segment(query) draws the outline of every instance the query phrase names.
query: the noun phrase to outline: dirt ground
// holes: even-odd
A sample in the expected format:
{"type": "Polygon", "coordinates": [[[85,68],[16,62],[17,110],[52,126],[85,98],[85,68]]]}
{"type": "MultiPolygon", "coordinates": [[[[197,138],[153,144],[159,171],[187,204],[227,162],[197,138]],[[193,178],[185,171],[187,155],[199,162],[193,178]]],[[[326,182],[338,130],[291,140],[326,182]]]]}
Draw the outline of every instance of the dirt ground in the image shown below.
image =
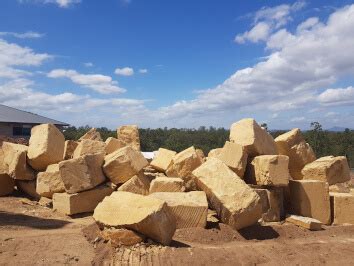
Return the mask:
{"type": "Polygon", "coordinates": [[[353,265],[354,257],[354,226],[341,226],[325,227],[323,231],[313,232],[288,224],[256,225],[236,232],[224,224],[209,224],[207,229],[194,228],[177,230],[170,248],[148,243],[134,247],[113,249],[97,237],[98,230],[90,215],[79,216],[74,219],[58,214],[47,208],[37,205],[18,195],[0,198],[0,265],[91,265],[185,265],[252,265],[256,264],[275,265],[285,265],[306,264],[353,265]]]}

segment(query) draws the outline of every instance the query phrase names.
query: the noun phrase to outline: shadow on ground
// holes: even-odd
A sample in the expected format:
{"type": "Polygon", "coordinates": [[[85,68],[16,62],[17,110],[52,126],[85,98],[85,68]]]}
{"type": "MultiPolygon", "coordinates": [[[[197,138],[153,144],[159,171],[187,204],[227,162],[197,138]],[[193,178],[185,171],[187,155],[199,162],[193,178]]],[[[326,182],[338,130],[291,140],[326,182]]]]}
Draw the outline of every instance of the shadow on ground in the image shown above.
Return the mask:
{"type": "Polygon", "coordinates": [[[263,226],[259,224],[257,224],[238,230],[239,234],[247,240],[264,240],[275,239],[279,237],[279,234],[272,227],[268,226],[263,226]]]}

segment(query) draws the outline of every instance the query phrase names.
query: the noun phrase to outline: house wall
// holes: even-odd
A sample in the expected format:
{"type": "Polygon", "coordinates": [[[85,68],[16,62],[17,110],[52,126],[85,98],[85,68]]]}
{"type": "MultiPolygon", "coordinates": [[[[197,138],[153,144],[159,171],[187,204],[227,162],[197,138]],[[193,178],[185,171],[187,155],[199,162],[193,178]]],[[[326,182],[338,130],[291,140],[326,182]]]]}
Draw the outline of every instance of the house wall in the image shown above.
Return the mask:
{"type": "Polygon", "coordinates": [[[12,137],[13,129],[13,125],[5,123],[0,123],[0,135],[6,136],[8,137],[12,137]]]}

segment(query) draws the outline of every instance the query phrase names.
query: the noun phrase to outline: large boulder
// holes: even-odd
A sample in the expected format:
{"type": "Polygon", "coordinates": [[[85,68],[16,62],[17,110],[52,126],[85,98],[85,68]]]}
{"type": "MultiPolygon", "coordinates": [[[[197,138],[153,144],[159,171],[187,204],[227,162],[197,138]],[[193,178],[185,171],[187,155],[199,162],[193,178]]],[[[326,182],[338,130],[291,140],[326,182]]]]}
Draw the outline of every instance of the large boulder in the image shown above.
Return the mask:
{"type": "Polygon", "coordinates": [[[184,190],[183,181],[181,178],[165,177],[157,177],[151,182],[150,187],[150,193],[159,192],[183,192],[184,190]]]}
{"type": "Polygon", "coordinates": [[[195,170],[192,172],[198,187],[205,192],[210,203],[214,210],[216,210],[222,222],[229,225],[236,230],[249,226],[257,222],[262,214],[262,206],[258,194],[220,160],[216,158],[209,158],[208,160],[195,170]]]}
{"type": "Polygon", "coordinates": [[[275,142],[278,150],[278,154],[285,155],[289,157],[289,170],[290,174],[293,179],[298,180],[302,179],[301,171],[306,164],[313,162],[316,158],[315,154],[312,149],[310,145],[305,141],[301,133],[300,129],[296,128],[279,136],[275,140],[275,142]]]}
{"type": "Polygon", "coordinates": [[[138,126],[136,125],[126,125],[119,127],[117,130],[117,138],[124,143],[125,143],[130,146],[139,151],[140,151],[140,140],[138,126]]]}
{"type": "Polygon", "coordinates": [[[95,209],[93,217],[99,224],[110,227],[131,229],[165,245],[169,245],[176,229],[176,222],[167,205],[164,201],[147,196],[140,195],[128,192],[117,191],[112,193],[112,195],[105,198],[95,209]]]}
{"type": "Polygon", "coordinates": [[[210,150],[208,154],[208,158],[209,158],[213,157],[218,158],[218,157],[221,153],[223,148],[217,148],[210,150]]]}
{"type": "Polygon", "coordinates": [[[175,218],[176,222],[176,229],[182,228],[199,227],[205,228],[207,221],[208,207],[208,203],[207,198],[205,192],[201,191],[193,191],[189,192],[160,192],[152,193],[150,196],[161,200],[166,202],[171,211],[175,218]]]}
{"type": "Polygon", "coordinates": [[[310,217],[318,220],[325,224],[331,224],[330,203],[328,183],[316,180],[290,180],[289,185],[290,190],[291,204],[293,213],[301,216],[310,217]]]}
{"type": "Polygon", "coordinates": [[[79,141],[85,140],[89,139],[87,140],[103,141],[102,140],[100,133],[97,130],[96,128],[92,128],[80,138],[79,141]]]}
{"type": "Polygon", "coordinates": [[[303,176],[303,179],[318,180],[327,182],[331,185],[338,183],[342,183],[350,180],[350,171],[349,166],[347,160],[345,156],[336,156],[338,157],[330,156],[325,156],[327,157],[322,157],[313,162],[308,164],[303,168],[301,172],[303,176]]]}
{"type": "Polygon", "coordinates": [[[166,172],[167,176],[172,177],[179,177],[183,179],[185,183],[185,186],[187,190],[191,190],[195,188],[195,185],[192,179],[192,172],[198,167],[202,164],[202,160],[198,155],[195,149],[192,145],[192,147],[186,149],[175,155],[171,163],[166,172]]]}
{"type": "Polygon", "coordinates": [[[44,197],[51,198],[54,193],[60,193],[65,191],[65,189],[64,184],[60,175],[59,166],[59,164],[54,164],[48,166],[45,172],[42,172],[38,173],[37,177],[37,181],[36,190],[38,194],[44,197]]]}
{"type": "Polygon", "coordinates": [[[350,193],[338,193],[330,192],[331,210],[332,215],[333,219],[333,224],[354,224],[354,196],[350,193]]]}
{"type": "Polygon", "coordinates": [[[102,166],[104,158],[103,154],[97,153],[98,154],[86,155],[81,157],[63,161],[59,163],[59,169],[61,178],[64,184],[65,190],[68,193],[75,193],[93,188],[98,185],[105,181],[105,177],[102,170],[102,166]]]}
{"type": "Polygon", "coordinates": [[[232,124],[230,131],[230,141],[244,146],[247,152],[250,157],[254,157],[260,155],[273,155],[277,154],[277,149],[273,137],[264,129],[258,125],[254,119],[247,118],[249,119],[243,119],[237,122],[232,124]]]}
{"type": "Polygon", "coordinates": [[[63,159],[66,160],[71,159],[73,158],[73,154],[75,150],[78,145],[78,142],[73,140],[67,140],[65,141],[64,150],[64,154],[63,159]]]}
{"type": "Polygon", "coordinates": [[[283,193],[283,188],[272,188],[270,187],[266,189],[264,188],[255,188],[255,190],[260,197],[261,198],[262,208],[262,220],[265,222],[278,222],[282,221],[285,215],[284,207],[283,202],[284,202],[283,193]]]}
{"type": "Polygon", "coordinates": [[[33,180],[35,177],[33,170],[27,165],[27,155],[28,147],[24,145],[11,143],[7,142],[3,142],[2,146],[3,156],[3,166],[6,173],[14,179],[21,180],[33,180]]]}
{"type": "Polygon", "coordinates": [[[118,188],[118,191],[122,191],[134,193],[136,194],[147,195],[149,194],[150,183],[150,179],[143,174],[142,173],[138,173],[140,174],[134,176],[127,181],[118,188]]]}
{"type": "Polygon", "coordinates": [[[244,175],[246,169],[248,156],[246,150],[242,145],[235,143],[227,141],[226,140],[225,144],[217,158],[224,162],[224,163],[240,177],[242,178],[244,175]]]}
{"type": "Polygon", "coordinates": [[[73,158],[77,158],[84,155],[99,153],[103,155],[103,157],[106,153],[105,148],[105,143],[101,141],[92,140],[86,139],[84,139],[80,141],[73,154],[73,158]]]}
{"type": "Polygon", "coordinates": [[[290,176],[288,168],[288,164],[289,160],[287,156],[283,155],[262,155],[254,158],[249,165],[245,179],[247,183],[268,186],[287,186],[289,182],[290,176]]]}
{"type": "Polygon", "coordinates": [[[48,165],[57,163],[63,160],[64,152],[65,140],[64,136],[60,130],[55,126],[51,124],[44,124],[33,127],[31,131],[31,136],[29,142],[28,155],[29,163],[33,169],[40,171],[45,171],[48,165]]]}
{"type": "Polygon", "coordinates": [[[150,166],[158,171],[162,172],[166,172],[167,169],[172,162],[173,159],[176,154],[176,152],[174,151],[162,148],[159,148],[157,155],[157,157],[156,155],[152,161],[151,160],[150,166]]]}
{"type": "Polygon", "coordinates": [[[115,184],[119,184],[124,183],[129,180],[133,176],[138,174],[144,167],[149,164],[140,151],[138,151],[130,146],[125,147],[120,149],[110,154],[105,156],[104,164],[103,168],[104,172],[109,179],[115,184]]]}
{"type": "Polygon", "coordinates": [[[106,152],[106,154],[109,154],[115,152],[117,150],[126,146],[126,143],[121,140],[115,139],[117,138],[110,137],[108,138],[107,138],[105,142],[106,146],[105,148],[106,152]]]}

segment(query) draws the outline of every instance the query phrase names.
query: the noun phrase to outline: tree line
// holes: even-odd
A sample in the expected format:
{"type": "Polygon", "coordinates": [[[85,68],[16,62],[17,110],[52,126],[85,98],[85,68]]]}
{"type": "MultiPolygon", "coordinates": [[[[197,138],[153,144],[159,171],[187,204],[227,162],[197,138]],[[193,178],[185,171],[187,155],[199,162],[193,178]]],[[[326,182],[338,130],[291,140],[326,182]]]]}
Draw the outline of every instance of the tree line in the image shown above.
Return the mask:
{"type": "MultiPolygon", "coordinates": [[[[229,139],[229,130],[224,128],[207,127],[201,127],[197,129],[190,129],[184,128],[180,129],[174,128],[164,128],[151,129],[149,128],[139,130],[142,151],[154,151],[161,147],[173,150],[179,152],[193,145],[196,148],[202,149],[206,156],[211,149],[223,147],[224,143],[229,139]]],[[[341,155],[346,156],[351,167],[354,168],[354,130],[346,129],[342,132],[334,132],[323,130],[321,124],[317,122],[311,122],[311,130],[302,132],[305,139],[312,147],[318,158],[323,156],[332,155],[336,156],[341,155]]],[[[86,126],[82,127],[69,127],[64,130],[65,139],[77,140],[88,131],[91,127],[86,126]]],[[[117,137],[116,131],[110,130],[106,127],[96,128],[100,133],[104,141],[109,137],[117,137]]],[[[287,131],[278,130],[276,131],[269,131],[274,138],[287,131]]],[[[263,128],[267,128],[267,124],[262,124],[263,128]]]]}

